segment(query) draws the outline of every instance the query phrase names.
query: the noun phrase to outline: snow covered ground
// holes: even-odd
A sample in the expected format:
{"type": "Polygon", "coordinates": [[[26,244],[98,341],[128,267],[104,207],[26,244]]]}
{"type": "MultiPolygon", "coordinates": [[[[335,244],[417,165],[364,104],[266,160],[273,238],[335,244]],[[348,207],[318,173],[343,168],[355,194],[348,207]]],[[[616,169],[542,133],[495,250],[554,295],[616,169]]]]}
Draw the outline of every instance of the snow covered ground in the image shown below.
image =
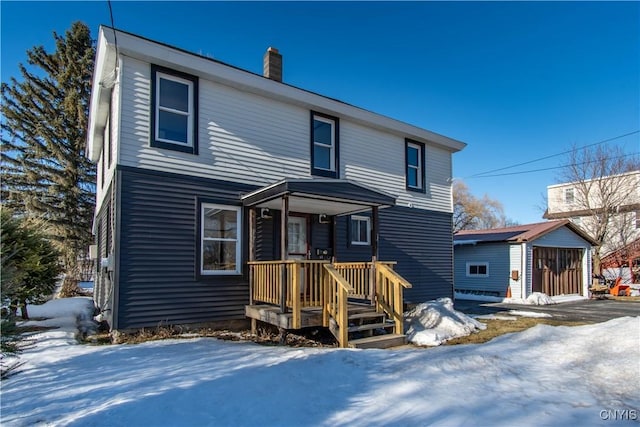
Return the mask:
{"type": "Polygon", "coordinates": [[[361,350],[275,347],[205,338],[158,341],[134,345],[91,346],[75,344],[75,316],[85,316],[92,303],[86,298],[53,301],[30,310],[32,316],[52,317],[46,324],[62,327],[34,335],[37,344],[21,356],[25,363],[22,372],[1,383],[1,425],[6,426],[311,426],[451,425],[455,426],[638,425],[640,406],[640,317],[615,319],[605,323],[575,327],[536,326],[524,332],[502,336],[486,344],[390,350],[361,350]]]}

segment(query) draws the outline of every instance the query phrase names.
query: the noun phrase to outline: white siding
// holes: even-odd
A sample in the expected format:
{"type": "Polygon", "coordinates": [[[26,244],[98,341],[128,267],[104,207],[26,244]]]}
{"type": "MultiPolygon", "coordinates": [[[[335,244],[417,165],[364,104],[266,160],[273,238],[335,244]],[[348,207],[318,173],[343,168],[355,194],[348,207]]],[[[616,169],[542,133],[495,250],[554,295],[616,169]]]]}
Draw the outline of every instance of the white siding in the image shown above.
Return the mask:
{"type": "Polygon", "coordinates": [[[518,280],[513,280],[510,273],[509,283],[511,290],[512,298],[522,298],[523,283],[526,278],[526,272],[523,272],[522,253],[522,245],[516,244],[512,244],[509,248],[510,271],[518,271],[518,280]]]}
{"type": "Polygon", "coordinates": [[[533,267],[533,246],[530,242],[525,244],[526,250],[526,271],[525,284],[526,282],[525,292],[522,298],[527,298],[532,292],[533,267]]]}
{"type": "MultiPolygon", "coordinates": [[[[200,78],[199,82],[198,155],[150,147],[150,64],[126,56],[123,62],[121,131],[119,163],[126,166],[150,169],[263,186],[284,178],[310,178],[310,109],[264,97],[200,78]]],[[[398,197],[398,204],[446,212],[451,212],[451,152],[434,145],[426,144],[426,194],[405,191],[404,136],[366,127],[338,116],[340,120],[339,153],[340,177],[355,181],[398,197]]]]}
{"type": "Polygon", "coordinates": [[[119,146],[118,142],[119,138],[120,96],[119,84],[117,82],[111,96],[111,107],[109,113],[108,123],[110,128],[110,140],[104,137],[101,153],[102,166],[106,168],[104,175],[104,185],[100,185],[100,171],[96,170],[98,175],[96,190],[96,206],[95,213],[99,212],[103,204],[108,193],[107,190],[115,175],[115,167],[118,162],[118,158],[119,146]],[[108,144],[111,144],[111,163],[110,168],[107,162],[107,156],[108,144]]]}

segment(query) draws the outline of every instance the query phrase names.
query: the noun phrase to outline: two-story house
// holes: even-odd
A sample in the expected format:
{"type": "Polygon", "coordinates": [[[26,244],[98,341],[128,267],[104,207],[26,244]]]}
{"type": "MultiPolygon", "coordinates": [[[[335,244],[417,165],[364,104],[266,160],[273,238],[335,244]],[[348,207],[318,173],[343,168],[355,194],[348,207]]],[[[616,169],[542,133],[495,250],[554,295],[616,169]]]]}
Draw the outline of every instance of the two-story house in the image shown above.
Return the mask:
{"type": "Polygon", "coordinates": [[[345,329],[346,318],[336,311],[344,297],[377,303],[379,310],[389,312],[388,321],[398,321],[398,303],[417,302],[453,294],[451,155],[465,147],[465,143],[282,82],[282,55],[270,47],[264,57],[264,75],[255,74],[212,59],[121,31],[100,27],[91,100],[87,152],[98,168],[95,222],[98,264],[93,299],[113,330],[130,330],[152,326],[235,321],[247,316],[296,329],[311,322],[300,314],[300,307],[322,306],[322,323],[345,329]],[[294,319],[272,319],[268,313],[249,310],[259,302],[279,307],[279,314],[293,313],[294,319]]]}
{"type": "Polygon", "coordinates": [[[632,244],[640,238],[640,170],[576,182],[556,184],[547,187],[547,210],[543,217],[547,219],[568,219],[583,229],[601,245],[597,249],[598,260],[632,244]]]}

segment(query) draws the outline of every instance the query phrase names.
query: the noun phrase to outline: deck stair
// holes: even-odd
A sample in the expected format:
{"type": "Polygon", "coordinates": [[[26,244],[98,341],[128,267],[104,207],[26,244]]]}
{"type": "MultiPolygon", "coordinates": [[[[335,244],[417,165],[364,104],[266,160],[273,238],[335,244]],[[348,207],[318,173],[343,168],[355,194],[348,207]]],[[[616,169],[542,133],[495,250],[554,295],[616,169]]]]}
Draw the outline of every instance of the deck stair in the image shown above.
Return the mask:
{"type": "MultiPolygon", "coordinates": [[[[348,311],[348,341],[349,347],[356,348],[387,348],[406,344],[406,336],[395,331],[395,323],[389,319],[385,313],[377,312],[374,307],[367,305],[354,305],[350,304],[348,311]]],[[[335,321],[331,318],[330,325],[330,329],[334,335],[338,336],[338,327],[335,321]]]]}

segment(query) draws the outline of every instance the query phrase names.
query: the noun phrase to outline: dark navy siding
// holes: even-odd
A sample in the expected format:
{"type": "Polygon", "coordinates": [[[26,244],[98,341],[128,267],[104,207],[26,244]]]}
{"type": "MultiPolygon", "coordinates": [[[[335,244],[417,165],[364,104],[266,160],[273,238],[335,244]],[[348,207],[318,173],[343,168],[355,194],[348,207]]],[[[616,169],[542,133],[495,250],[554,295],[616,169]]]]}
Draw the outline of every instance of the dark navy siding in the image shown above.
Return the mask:
{"type": "MultiPolygon", "coordinates": [[[[97,257],[95,269],[93,297],[95,304],[101,312],[103,317],[109,324],[113,324],[113,299],[114,291],[112,277],[112,273],[101,267],[101,259],[107,257],[111,251],[113,235],[111,221],[111,201],[109,198],[102,206],[95,219],[96,225],[96,230],[95,243],[97,246],[97,257]]],[[[111,189],[108,189],[107,194],[111,194],[111,189]]]]}
{"type": "Polygon", "coordinates": [[[256,247],[256,261],[265,261],[278,259],[279,257],[275,243],[279,238],[276,234],[274,218],[259,218],[259,209],[258,211],[256,221],[256,239],[255,243],[256,247]]]}
{"type": "MultiPolygon", "coordinates": [[[[380,209],[379,214],[379,261],[397,261],[395,270],[412,284],[413,288],[405,291],[405,301],[410,302],[421,302],[442,297],[453,297],[453,281],[452,218],[451,214],[396,206],[392,208],[380,209]]],[[[371,246],[351,245],[349,241],[350,216],[338,217],[337,226],[338,243],[337,248],[337,260],[342,262],[371,261],[371,246]]]]}
{"type": "Polygon", "coordinates": [[[452,215],[447,213],[400,207],[380,210],[380,227],[379,248],[380,260],[394,260],[398,263],[395,270],[413,284],[413,288],[405,290],[405,302],[418,303],[442,297],[453,297],[453,256],[452,215]]]}
{"type": "MultiPolygon", "coordinates": [[[[227,182],[192,178],[137,169],[120,168],[118,174],[121,185],[120,223],[118,316],[113,325],[114,329],[126,329],[156,326],[162,324],[168,325],[239,319],[244,319],[244,305],[248,303],[248,284],[246,266],[242,275],[232,276],[199,277],[197,249],[199,236],[198,227],[198,201],[241,206],[240,195],[254,188],[249,186],[227,182]]],[[[247,258],[247,236],[242,236],[243,265],[247,258]]],[[[247,214],[243,212],[243,233],[247,228],[247,214]]]]}

